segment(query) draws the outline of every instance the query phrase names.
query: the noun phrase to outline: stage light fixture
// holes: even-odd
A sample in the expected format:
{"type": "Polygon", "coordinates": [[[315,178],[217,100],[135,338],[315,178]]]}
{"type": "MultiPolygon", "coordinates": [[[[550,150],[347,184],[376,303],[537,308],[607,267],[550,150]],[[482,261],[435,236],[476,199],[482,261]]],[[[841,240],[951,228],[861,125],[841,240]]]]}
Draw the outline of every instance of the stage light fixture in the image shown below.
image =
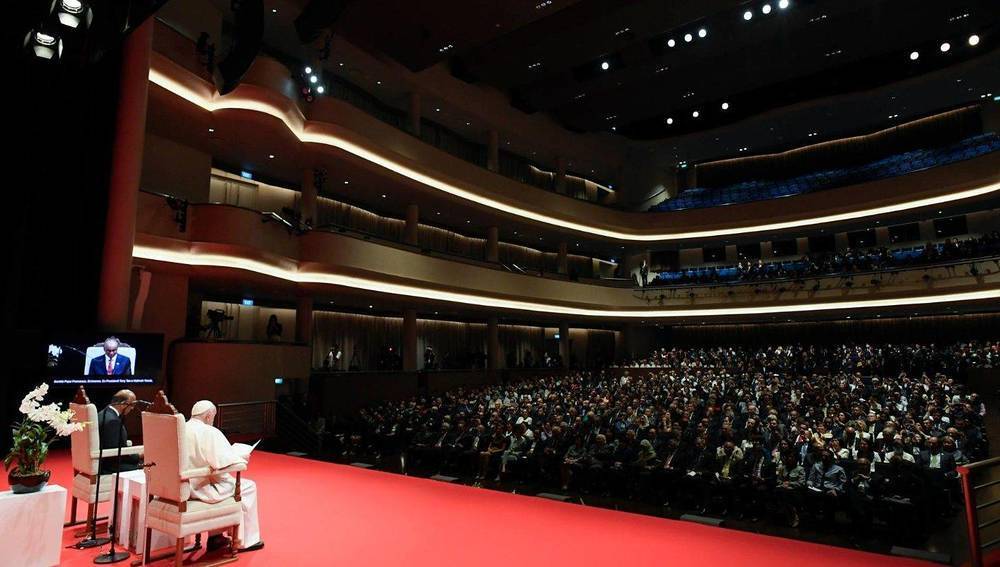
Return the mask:
{"type": "Polygon", "coordinates": [[[316,90],[318,94],[324,94],[325,90],[325,87],[321,85],[317,87],[316,90]]]}
{"type": "Polygon", "coordinates": [[[700,115],[699,111],[696,110],[692,112],[692,117],[694,118],[698,118],[700,115]]]}
{"type": "Polygon", "coordinates": [[[63,49],[63,44],[61,38],[53,32],[33,30],[26,35],[24,41],[24,47],[27,52],[40,59],[51,61],[58,61],[61,57],[63,49]]]}
{"type": "Polygon", "coordinates": [[[721,105],[722,110],[728,110],[729,108],[729,103],[727,102],[723,102],[721,105]]]}
{"type": "Polygon", "coordinates": [[[978,45],[980,42],[980,38],[978,35],[974,34],[968,38],[968,45],[973,47],[978,45]]]}
{"type": "Polygon", "coordinates": [[[610,68],[610,64],[606,61],[602,61],[600,66],[602,70],[607,70],[610,68]]]}
{"type": "Polygon", "coordinates": [[[310,66],[306,66],[304,69],[304,71],[307,75],[311,75],[312,73],[312,69],[310,66]]]}
{"type": "Polygon", "coordinates": [[[771,13],[772,9],[772,8],[770,4],[764,4],[761,9],[762,13],[766,15],[771,13]]]}
{"type": "Polygon", "coordinates": [[[700,28],[698,31],[698,37],[701,38],[705,38],[707,35],[707,29],[705,28],[700,28]]]}
{"type": "Polygon", "coordinates": [[[672,38],[667,41],[667,45],[672,48],[673,47],[675,47],[676,43],[676,41],[672,38]]]}
{"type": "Polygon", "coordinates": [[[52,10],[56,13],[57,19],[60,24],[74,29],[89,28],[93,18],[93,12],[89,5],[79,0],[57,0],[53,4],[52,10]]]}
{"type": "Polygon", "coordinates": [[[790,4],[789,0],[779,0],[778,5],[779,9],[783,10],[788,8],[790,4]]]}
{"type": "Polygon", "coordinates": [[[684,35],[684,41],[689,43],[690,42],[694,39],[693,38],[692,34],[688,33],[684,35]]]}
{"type": "Polygon", "coordinates": [[[310,83],[314,84],[318,82],[318,78],[314,75],[310,75],[309,80],[310,83]]]}
{"type": "Polygon", "coordinates": [[[668,117],[666,120],[666,124],[668,125],[672,125],[674,121],[672,117],[668,117]]]}
{"type": "Polygon", "coordinates": [[[909,57],[911,61],[915,61],[919,59],[920,55],[921,54],[917,51],[912,51],[909,56],[909,57]]]}
{"type": "Polygon", "coordinates": [[[743,19],[746,21],[750,21],[751,20],[753,16],[753,12],[750,10],[746,10],[743,15],[743,19]]]}
{"type": "Polygon", "coordinates": [[[951,48],[950,44],[951,43],[945,42],[940,45],[940,50],[943,54],[944,53],[948,52],[951,48]]]}

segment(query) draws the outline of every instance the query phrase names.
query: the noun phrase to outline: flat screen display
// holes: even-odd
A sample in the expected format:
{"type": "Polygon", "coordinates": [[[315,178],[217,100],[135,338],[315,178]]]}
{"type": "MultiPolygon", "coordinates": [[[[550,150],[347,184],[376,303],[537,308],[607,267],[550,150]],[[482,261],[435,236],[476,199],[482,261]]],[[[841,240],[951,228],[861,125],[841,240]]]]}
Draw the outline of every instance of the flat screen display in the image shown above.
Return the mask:
{"type": "Polygon", "coordinates": [[[142,333],[80,333],[70,335],[50,337],[47,348],[46,371],[47,380],[54,386],[73,386],[77,385],[119,387],[127,385],[155,384],[158,380],[162,365],[164,335],[160,334],[142,333]]]}

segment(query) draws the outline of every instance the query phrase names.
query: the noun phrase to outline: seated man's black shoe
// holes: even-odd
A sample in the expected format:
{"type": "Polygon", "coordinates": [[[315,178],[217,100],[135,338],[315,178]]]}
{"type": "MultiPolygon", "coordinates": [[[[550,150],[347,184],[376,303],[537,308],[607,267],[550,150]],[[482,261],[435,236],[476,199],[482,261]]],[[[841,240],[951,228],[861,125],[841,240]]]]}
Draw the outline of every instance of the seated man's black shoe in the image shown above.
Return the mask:
{"type": "Polygon", "coordinates": [[[238,553],[242,553],[256,551],[264,548],[264,543],[262,540],[254,544],[245,548],[239,549],[237,551],[238,553]]]}
{"type": "Polygon", "coordinates": [[[209,537],[207,541],[206,546],[207,551],[211,552],[228,546],[230,542],[229,538],[222,534],[217,534],[209,537]]]}

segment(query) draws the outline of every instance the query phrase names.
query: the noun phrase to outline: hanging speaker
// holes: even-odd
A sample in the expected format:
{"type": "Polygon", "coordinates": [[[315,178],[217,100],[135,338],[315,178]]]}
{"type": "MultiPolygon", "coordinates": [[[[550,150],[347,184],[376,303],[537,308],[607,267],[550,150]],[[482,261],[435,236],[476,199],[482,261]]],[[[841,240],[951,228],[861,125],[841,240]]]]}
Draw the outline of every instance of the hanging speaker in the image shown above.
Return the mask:
{"type": "Polygon", "coordinates": [[[232,0],[231,7],[233,14],[233,26],[231,36],[231,43],[225,56],[216,66],[213,76],[216,87],[220,94],[230,93],[240,82],[259,52],[262,44],[264,28],[264,9],[263,0],[232,0]]]}
{"type": "Polygon", "coordinates": [[[294,23],[300,42],[305,45],[311,45],[323,35],[324,31],[332,27],[340,17],[348,4],[348,0],[312,0],[307,3],[294,23]]]}

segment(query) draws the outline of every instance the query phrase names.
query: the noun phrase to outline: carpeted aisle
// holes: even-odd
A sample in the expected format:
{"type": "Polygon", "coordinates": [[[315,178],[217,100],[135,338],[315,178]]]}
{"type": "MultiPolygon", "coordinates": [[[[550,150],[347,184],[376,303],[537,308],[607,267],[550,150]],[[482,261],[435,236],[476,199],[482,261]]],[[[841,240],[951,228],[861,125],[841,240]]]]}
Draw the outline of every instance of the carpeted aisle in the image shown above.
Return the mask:
{"type": "MultiPolygon", "coordinates": [[[[930,565],[922,562],[699,525],[448,484],[257,451],[252,458],[248,475],[258,483],[264,550],[242,555],[238,564],[259,566],[312,565],[441,567],[453,565],[487,567],[651,565],[830,566],[880,565],[884,567],[930,565]]],[[[49,457],[54,483],[69,486],[70,465],[67,451],[49,457]]],[[[89,566],[99,550],[63,550],[63,565],[89,566]]],[[[73,542],[68,529],[63,537],[67,545],[73,542]]]]}

